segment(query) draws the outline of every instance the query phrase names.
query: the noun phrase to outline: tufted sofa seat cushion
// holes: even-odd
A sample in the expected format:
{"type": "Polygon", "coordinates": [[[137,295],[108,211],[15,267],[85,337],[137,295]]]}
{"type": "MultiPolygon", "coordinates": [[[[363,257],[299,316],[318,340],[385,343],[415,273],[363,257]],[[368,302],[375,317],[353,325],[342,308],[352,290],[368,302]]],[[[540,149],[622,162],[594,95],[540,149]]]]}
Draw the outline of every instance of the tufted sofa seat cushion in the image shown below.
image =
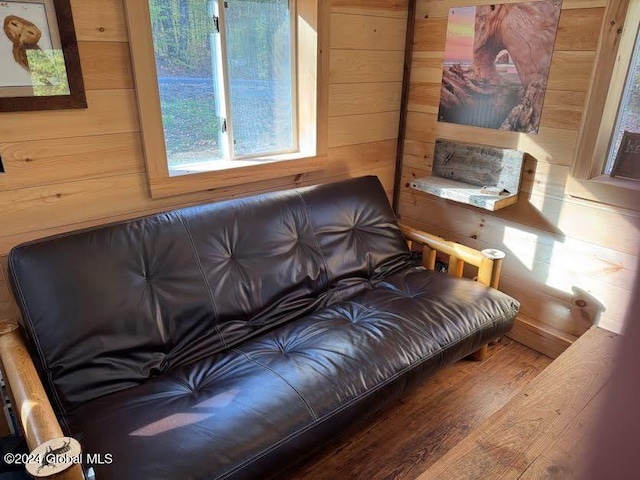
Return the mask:
{"type": "Polygon", "coordinates": [[[330,435],[339,433],[345,425],[377,409],[400,394],[406,385],[467,354],[508,329],[518,308],[518,303],[499,292],[467,280],[460,280],[417,267],[406,269],[379,281],[365,282],[359,292],[343,300],[335,297],[333,302],[313,313],[239,345],[230,351],[179,367],[140,386],[100,398],[82,406],[66,418],[69,430],[80,439],[87,451],[113,454],[117,461],[110,465],[96,467],[98,478],[206,479],[231,477],[258,478],[316,449],[330,435]],[[171,458],[171,462],[159,462],[165,458],[171,458]]]}

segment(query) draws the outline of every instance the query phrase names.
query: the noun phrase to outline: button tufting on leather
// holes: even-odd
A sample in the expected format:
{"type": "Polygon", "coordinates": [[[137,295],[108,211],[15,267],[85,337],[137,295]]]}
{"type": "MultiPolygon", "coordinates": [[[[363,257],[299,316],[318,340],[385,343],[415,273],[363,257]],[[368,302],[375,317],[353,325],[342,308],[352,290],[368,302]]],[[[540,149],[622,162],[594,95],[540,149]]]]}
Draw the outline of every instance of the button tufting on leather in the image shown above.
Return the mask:
{"type": "Polygon", "coordinates": [[[359,311],[355,311],[352,313],[344,315],[344,319],[349,322],[354,324],[359,323],[364,319],[363,316],[364,318],[363,312],[359,311]]]}
{"type": "Polygon", "coordinates": [[[176,397],[189,396],[197,392],[198,390],[188,379],[184,378],[175,378],[174,380],[176,385],[175,394],[176,397]]]}

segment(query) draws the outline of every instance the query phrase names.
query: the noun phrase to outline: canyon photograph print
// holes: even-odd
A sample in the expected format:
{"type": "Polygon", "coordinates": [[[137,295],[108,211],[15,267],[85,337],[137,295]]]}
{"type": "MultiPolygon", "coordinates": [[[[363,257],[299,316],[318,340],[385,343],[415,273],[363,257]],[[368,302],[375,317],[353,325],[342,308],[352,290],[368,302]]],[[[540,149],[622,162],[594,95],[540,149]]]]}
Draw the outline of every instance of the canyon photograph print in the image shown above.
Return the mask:
{"type": "Polygon", "coordinates": [[[495,4],[472,7],[451,8],[449,12],[438,121],[527,133],[537,133],[539,126],[555,39],[563,0],[540,0],[525,3],[495,4]]]}

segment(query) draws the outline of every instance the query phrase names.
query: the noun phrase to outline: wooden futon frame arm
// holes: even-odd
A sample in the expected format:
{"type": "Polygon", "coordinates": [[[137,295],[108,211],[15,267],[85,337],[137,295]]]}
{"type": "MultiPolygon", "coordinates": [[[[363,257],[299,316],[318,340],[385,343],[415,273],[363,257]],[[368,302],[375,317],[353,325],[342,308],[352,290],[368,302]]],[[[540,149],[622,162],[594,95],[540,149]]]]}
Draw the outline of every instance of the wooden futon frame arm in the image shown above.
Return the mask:
{"type": "MultiPolygon", "coordinates": [[[[406,225],[399,224],[411,250],[415,251],[417,246],[422,248],[422,265],[429,270],[435,270],[436,256],[438,252],[448,256],[448,274],[457,277],[463,277],[465,263],[477,267],[477,276],[475,277],[478,282],[490,287],[498,288],[502,264],[505,253],[496,249],[487,249],[480,251],[456,242],[448,241],[438,236],[427,233],[406,225]]],[[[482,361],[488,356],[488,345],[484,345],[478,350],[470,355],[469,360],[482,361]]]]}
{"type": "MultiPolygon", "coordinates": [[[[43,443],[49,440],[65,436],[55,415],[25,344],[19,325],[14,321],[3,319],[0,323],[0,363],[5,384],[10,395],[17,420],[30,452],[43,443]]],[[[55,476],[55,480],[77,480],[84,479],[82,468],[77,464],[55,476]]]]}
{"type": "Polygon", "coordinates": [[[442,238],[402,224],[401,229],[409,244],[410,249],[414,250],[416,243],[422,247],[422,262],[424,267],[430,270],[435,270],[436,257],[437,251],[449,256],[448,274],[458,277],[462,277],[466,263],[477,268],[477,282],[498,289],[502,264],[502,260],[505,256],[504,252],[496,249],[487,249],[480,251],[458,243],[446,240],[442,238]]]}

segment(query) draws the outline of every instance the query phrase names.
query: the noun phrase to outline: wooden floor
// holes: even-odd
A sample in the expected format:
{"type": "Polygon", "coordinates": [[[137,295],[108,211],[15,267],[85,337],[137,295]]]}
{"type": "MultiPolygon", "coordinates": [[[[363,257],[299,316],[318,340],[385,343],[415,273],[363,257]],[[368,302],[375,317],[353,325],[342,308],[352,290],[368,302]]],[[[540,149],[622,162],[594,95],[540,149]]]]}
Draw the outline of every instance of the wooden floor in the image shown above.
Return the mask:
{"type": "Polygon", "coordinates": [[[503,336],[502,342],[490,347],[490,357],[482,362],[461,361],[444,369],[418,388],[413,390],[358,428],[347,432],[335,442],[301,465],[289,476],[287,480],[382,479],[416,479],[466,437],[478,429],[488,418],[499,410],[550,363],[551,359],[503,336]]]}
{"type": "MultiPolygon", "coordinates": [[[[536,378],[523,389],[480,428],[475,430],[421,475],[418,480],[449,479],[528,479],[571,480],[584,478],[593,459],[590,451],[596,432],[595,428],[601,408],[610,398],[609,384],[613,371],[613,363],[617,356],[619,338],[616,334],[593,326],[536,378]]],[[[636,472],[623,475],[591,478],[640,478],[636,472]]],[[[633,437],[628,440],[635,443],[635,431],[633,437]]]]}

